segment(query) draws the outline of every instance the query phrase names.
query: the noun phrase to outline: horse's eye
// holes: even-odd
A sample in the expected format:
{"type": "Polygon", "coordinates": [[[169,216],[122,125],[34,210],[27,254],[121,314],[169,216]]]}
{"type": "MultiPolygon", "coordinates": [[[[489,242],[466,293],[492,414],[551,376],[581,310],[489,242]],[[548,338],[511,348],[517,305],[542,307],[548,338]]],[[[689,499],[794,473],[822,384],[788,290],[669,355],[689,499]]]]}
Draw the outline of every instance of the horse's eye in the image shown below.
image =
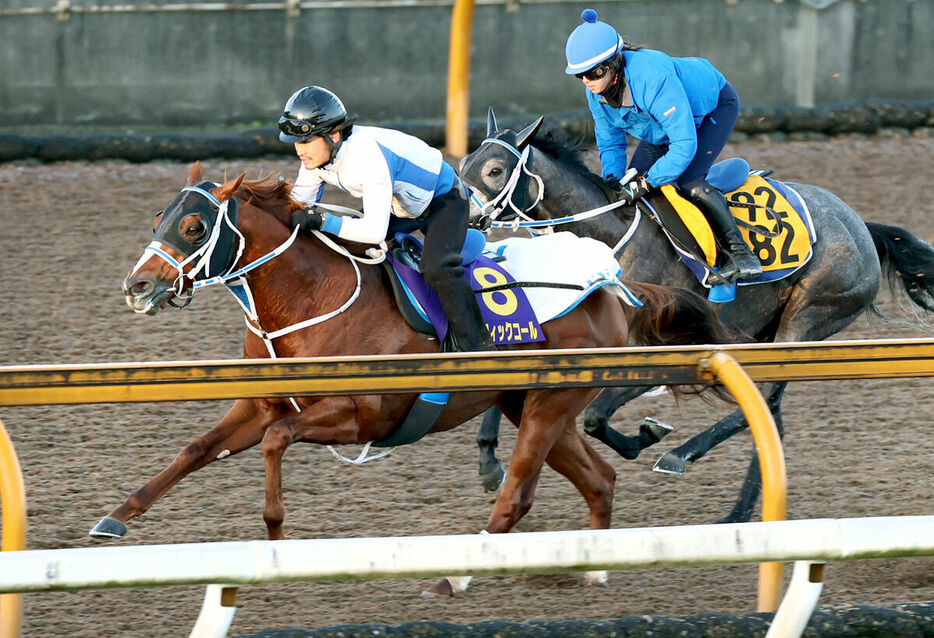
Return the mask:
{"type": "Polygon", "coordinates": [[[206,228],[202,223],[198,222],[188,226],[185,230],[185,235],[188,240],[194,243],[204,238],[206,234],[206,228]]]}
{"type": "Polygon", "coordinates": [[[501,168],[497,167],[490,169],[489,175],[492,177],[496,177],[500,176],[503,172],[501,168]]]}

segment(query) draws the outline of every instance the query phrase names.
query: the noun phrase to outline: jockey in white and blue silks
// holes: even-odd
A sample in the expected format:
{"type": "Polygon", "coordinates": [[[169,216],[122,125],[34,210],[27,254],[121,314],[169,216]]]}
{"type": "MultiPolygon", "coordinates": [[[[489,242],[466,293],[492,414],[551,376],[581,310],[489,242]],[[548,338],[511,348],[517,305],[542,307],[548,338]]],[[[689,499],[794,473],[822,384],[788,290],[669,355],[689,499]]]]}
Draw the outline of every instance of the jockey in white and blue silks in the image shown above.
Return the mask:
{"type": "Polygon", "coordinates": [[[302,164],[292,194],[294,198],[307,204],[306,209],[293,213],[292,224],[307,232],[319,230],[350,241],[377,245],[398,230],[423,230],[424,238],[421,266],[426,281],[436,293],[447,316],[455,348],[462,350],[487,350],[493,347],[474,294],[464,275],[460,251],[464,244],[469,212],[464,190],[453,168],[443,160],[441,152],[413,136],[391,129],[353,125],[355,116],[349,116],[339,98],[329,90],[309,85],[294,93],[289,99],[279,120],[280,140],[293,144],[302,164]],[[334,215],[316,208],[327,183],[363,200],[363,217],[355,218],[334,215]]]}
{"type": "Polygon", "coordinates": [[[637,176],[622,186],[628,199],[634,201],[656,187],[671,183],[696,204],[710,223],[721,247],[732,255],[733,263],[720,268],[723,279],[753,279],[762,274],[761,265],[745,244],[723,195],[705,181],[707,173],[726,143],[738,118],[739,98],[734,88],[708,60],[696,57],[674,58],[662,52],[626,44],[615,28],[599,20],[596,11],[588,9],[581,13],[582,23],[570,35],[566,43],[567,74],[574,75],[584,82],[587,102],[593,117],[604,179],[619,181],[627,172],[627,133],[640,141],[628,166],[637,171],[637,176]]]}

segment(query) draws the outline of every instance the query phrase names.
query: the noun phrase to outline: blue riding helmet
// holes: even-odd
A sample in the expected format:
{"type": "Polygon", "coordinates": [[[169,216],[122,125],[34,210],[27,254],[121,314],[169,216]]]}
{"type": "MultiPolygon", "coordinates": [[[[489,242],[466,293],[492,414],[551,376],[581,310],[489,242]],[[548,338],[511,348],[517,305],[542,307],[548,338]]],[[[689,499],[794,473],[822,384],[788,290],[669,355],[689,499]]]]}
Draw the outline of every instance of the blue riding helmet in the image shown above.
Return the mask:
{"type": "Polygon", "coordinates": [[[599,21],[597,12],[592,9],[585,9],[581,14],[582,24],[575,28],[568,38],[566,45],[566,52],[567,66],[565,72],[570,75],[574,75],[588,71],[613,56],[624,48],[624,40],[615,29],[607,23],[599,21]]]}

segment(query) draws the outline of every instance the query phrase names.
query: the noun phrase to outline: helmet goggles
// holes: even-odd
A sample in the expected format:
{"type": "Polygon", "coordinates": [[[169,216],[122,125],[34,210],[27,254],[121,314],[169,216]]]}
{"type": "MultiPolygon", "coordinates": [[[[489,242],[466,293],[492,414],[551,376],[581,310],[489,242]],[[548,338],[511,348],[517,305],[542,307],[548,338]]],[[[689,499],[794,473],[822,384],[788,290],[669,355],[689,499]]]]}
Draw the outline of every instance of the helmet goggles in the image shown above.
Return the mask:
{"type": "Polygon", "coordinates": [[[595,81],[603,78],[608,74],[612,67],[611,62],[610,61],[606,61],[598,65],[587,71],[575,74],[575,77],[579,79],[586,79],[591,81],[595,81]]]}
{"type": "Polygon", "coordinates": [[[303,138],[311,137],[311,136],[324,133],[324,131],[318,130],[308,122],[303,120],[288,118],[282,115],[278,121],[278,127],[281,132],[289,136],[303,138]]]}

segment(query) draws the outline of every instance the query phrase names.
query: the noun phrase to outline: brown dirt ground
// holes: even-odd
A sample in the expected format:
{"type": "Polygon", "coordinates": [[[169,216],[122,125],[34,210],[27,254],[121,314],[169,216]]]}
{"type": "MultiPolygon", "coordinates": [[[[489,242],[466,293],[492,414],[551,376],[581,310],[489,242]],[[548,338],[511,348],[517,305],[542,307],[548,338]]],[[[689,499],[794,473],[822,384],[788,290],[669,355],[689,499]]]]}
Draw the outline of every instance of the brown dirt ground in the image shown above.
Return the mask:
{"type": "MultiPolygon", "coordinates": [[[[109,163],[0,166],[0,365],[237,358],[244,328],[237,307],[223,290],[203,290],[187,310],[150,317],[134,315],[125,305],[117,285],[149,239],[152,212],[168,203],[184,181],[185,165],[109,163]]],[[[483,620],[602,619],[643,614],[674,616],[706,612],[742,613],[755,609],[756,566],[644,570],[613,573],[606,587],[584,588],[572,575],[480,578],[466,595],[443,600],[418,597],[423,581],[405,580],[242,587],[231,635],[291,626],[318,627],[347,623],[440,620],[465,623],[483,620]]],[[[797,383],[789,388],[784,406],[790,519],[931,514],[934,467],[934,386],[929,379],[797,383]]],[[[98,519],[164,467],[184,444],[211,426],[227,410],[227,402],[177,403],[6,408],[0,415],[16,446],[27,486],[30,549],[99,546],[86,532],[98,519]]],[[[359,468],[337,463],[324,448],[296,446],[285,459],[288,536],[294,538],[472,533],[483,527],[493,502],[477,485],[475,423],[396,451],[389,459],[359,468]]],[[[748,142],[729,146],[723,156],[745,156],[754,166],[774,168],[779,179],[824,185],[855,207],[867,219],[903,225],[930,242],[934,232],[923,224],[934,212],[929,186],[934,170],[934,139],[897,137],[784,143],[748,142]]],[[[142,518],[132,521],[125,545],[263,539],[263,458],[256,448],[189,476],[142,518]]],[[[651,472],[656,450],[631,463],[601,450],[618,471],[615,526],[628,527],[709,523],[729,510],[752,447],[750,436],[743,433],[676,478],[651,472]]],[[[23,636],[188,635],[204,594],[201,586],[26,595],[23,636]]],[[[934,599],[934,562],[929,558],[836,563],[829,567],[821,603],[886,604],[934,599]]],[[[630,432],[649,413],[678,426],[659,453],[681,442],[729,411],[725,406],[661,398],[637,400],[617,415],[616,426],[630,432]]],[[[579,529],[586,526],[586,508],[572,487],[546,468],[533,511],[519,524],[522,531],[579,529]]],[[[242,171],[294,175],[295,161],[260,160],[249,162],[205,162],[206,176],[219,180],[242,171]]],[[[838,338],[914,337],[932,334],[863,318],[838,338]]],[[[508,454],[515,437],[511,428],[504,431],[501,455],[508,454]]]]}

